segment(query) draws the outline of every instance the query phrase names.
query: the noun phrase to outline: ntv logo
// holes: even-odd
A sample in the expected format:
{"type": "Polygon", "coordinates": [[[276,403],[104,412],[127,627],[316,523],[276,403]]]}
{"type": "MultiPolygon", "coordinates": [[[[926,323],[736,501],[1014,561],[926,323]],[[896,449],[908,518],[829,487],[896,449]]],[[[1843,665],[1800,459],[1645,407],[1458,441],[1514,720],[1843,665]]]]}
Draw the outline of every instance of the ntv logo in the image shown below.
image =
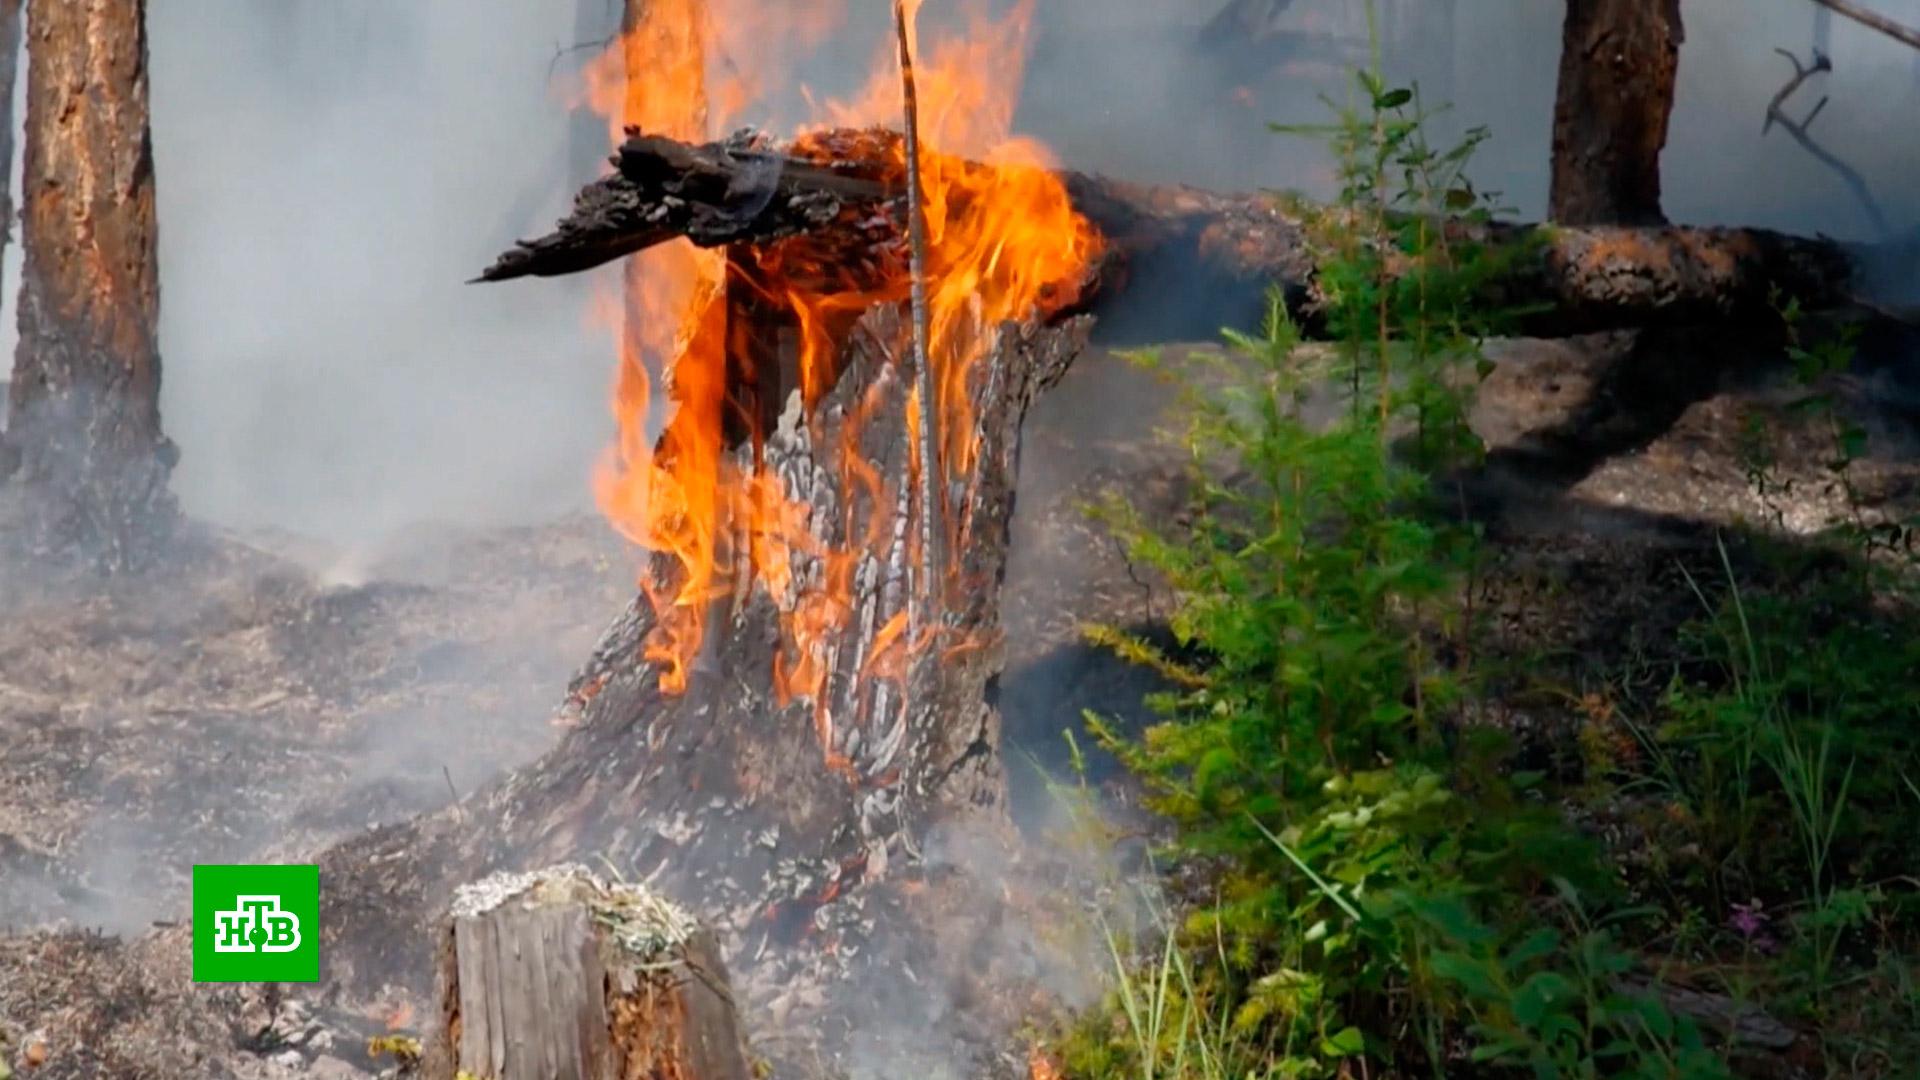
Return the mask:
{"type": "Polygon", "coordinates": [[[285,953],[297,950],[302,941],[298,916],[281,909],[279,895],[243,895],[236,898],[236,908],[214,911],[215,928],[214,951],[222,953],[285,953]]]}
{"type": "Polygon", "coordinates": [[[196,982],[317,982],[319,978],[319,874],[316,865],[198,865],[193,868],[193,977],[196,982]]]}

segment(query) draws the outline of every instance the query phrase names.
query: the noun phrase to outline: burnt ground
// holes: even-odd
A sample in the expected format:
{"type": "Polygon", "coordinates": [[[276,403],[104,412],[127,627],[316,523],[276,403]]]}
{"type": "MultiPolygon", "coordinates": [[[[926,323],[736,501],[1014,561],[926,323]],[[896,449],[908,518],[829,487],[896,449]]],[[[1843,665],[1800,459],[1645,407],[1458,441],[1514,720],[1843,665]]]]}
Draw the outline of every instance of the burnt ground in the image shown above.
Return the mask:
{"type": "Polygon", "coordinates": [[[26,933],[50,925],[104,930],[129,939],[183,917],[193,863],[255,861],[310,852],[350,831],[436,807],[550,746],[549,712],[564,681],[630,587],[632,563],[600,522],[582,518],[545,527],[469,534],[427,530],[392,544],[388,555],[348,560],[281,537],[243,538],[200,530],[166,570],[100,586],[67,576],[50,580],[18,564],[0,569],[0,934],[0,1008],[0,1036],[19,1054],[39,1029],[51,1045],[48,1075],[137,1076],[139,1063],[177,1061],[170,1041],[197,1026],[163,1004],[187,982],[178,965],[150,980],[151,959],[132,965],[112,940],[26,933]],[[104,1030],[134,1041],[115,1056],[96,1060],[104,1030]]]}
{"type": "MultiPolygon", "coordinates": [[[[351,570],[286,538],[198,533],[178,565],[104,588],[13,563],[0,569],[0,1059],[44,1077],[357,1076],[364,1032],[419,1026],[402,1005],[305,1005],[188,983],[182,920],[191,864],[305,854],[351,831],[438,806],[551,744],[547,717],[573,667],[629,593],[633,560],[597,521],[571,520],[543,527],[460,534],[427,530],[351,570]]],[[[1812,532],[1844,507],[1823,467],[1830,443],[1820,415],[1792,407],[1806,388],[1719,336],[1614,334],[1559,342],[1497,342],[1474,422],[1491,446],[1488,468],[1461,492],[1488,524],[1495,554],[1482,593],[1499,635],[1561,657],[1568,693],[1486,703],[1518,731],[1553,732],[1582,681],[1699,614],[1678,567],[1711,557],[1714,526],[1761,525],[1790,534],[1812,532]],[[1747,465],[1758,445],[1771,448],[1777,491],[1757,495],[1747,465]]],[[[1137,725],[1148,680],[1078,640],[1083,619],[1152,628],[1167,602],[1080,513],[1083,501],[1112,486],[1171,515],[1179,504],[1180,457],[1149,437],[1172,394],[1163,384],[1103,353],[1087,356],[1030,416],[1005,609],[1009,666],[998,686],[1020,819],[1045,816],[1032,776],[1066,769],[1065,731],[1086,707],[1137,725]]],[[[1869,514],[1907,515],[1920,499],[1912,391],[1895,359],[1915,355],[1910,338],[1893,333],[1834,384],[1845,409],[1869,429],[1868,456],[1855,467],[1856,494],[1869,514]]],[[[1095,782],[1118,780],[1096,756],[1095,782]]]]}

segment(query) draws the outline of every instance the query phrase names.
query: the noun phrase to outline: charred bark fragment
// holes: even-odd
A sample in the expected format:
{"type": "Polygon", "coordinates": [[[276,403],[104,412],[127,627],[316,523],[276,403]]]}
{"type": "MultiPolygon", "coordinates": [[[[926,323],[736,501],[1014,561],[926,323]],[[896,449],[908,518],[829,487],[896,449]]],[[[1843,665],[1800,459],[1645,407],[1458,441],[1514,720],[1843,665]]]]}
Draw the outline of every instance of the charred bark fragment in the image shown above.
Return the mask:
{"type": "Polygon", "coordinates": [[[161,432],[158,401],[161,368],[156,339],[158,294],[152,153],[149,128],[144,3],[131,0],[32,0],[27,6],[29,73],[23,188],[24,276],[20,301],[20,338],[11,386],[9,441],[20,456],[16,478],[31,488],[42,546],[78,549],[112,569],[138,561],[172,519],[166,480],[177,453],[161,432]]]}
{"type": "Polygon", "coordinates": [[[1663,224],[1659,162],[1667,137],[1683,31],[1679,0],[1567,0],[1554,119],[1548,218],[1560,224],[1578,226],[1663,224]]]}
{"type": "Polygon", "coordinates": [[[887,181],[893,171],[878,163],[805,161],[788,157],[766,140],[744,133],[723,142],[697,145],[636,132],[612,159],[619,171],[580,190],[571,213],[551,235],[517,245],[474,280],[501,281],[523,276],[555,276],[579,272],[681,236],[704,248],[739,242],[762,243],[835,224],[845,204],[875,204],[895,193],[887,181]]]}
{"type": "MultiPolygon", "coordinates": [[[[882,305],[862,314],[841,340],[838,379],[806,416],[793,390],[756,452],[792,498],[810,507],[809,528],[823,551],[852,553],[842,614],[811,659],[825,669],[818,696],[781,700],[774,663],[797,664],[786,620],[829,600],[831,567],[817,552],[793,555],[791,586],[780,596],[765,579],[737,588],[707,632],[712,651],[680,696],[661,693],[658,669],[641,658],[655,615],[641,596],[613,623],[571,685],[557,718],[570,732],[548,756],[441,813],[360,836],[323,854],[322,947],[329,978],[355,988],[424,982],[424,931],[455,885],[494,870],[602,858],[703,915],[719,936],[741,993],[761,1016],[806,1018],[815,1032],[834,1028],[834,1010],[853,1006],[830,988],[852,979],[938,979],[923,920],[884,913],[941,895],[919,853],[930,831],[957,828],[1006,835],[997,716],[987,702],[987,684],[1002,668],[998,615],[1021,415],[1038,390],[1059,376],[1084,341],[1088,320],[1002,326],[992,349],[969,368],[977,465],[953,501],[955,599],[946,614],[946,651],[924,696],[905,696],[906,642],[886,629],[906,604],[907,390],[897,358],[908,338],[901,311],[882,305]],[[860,458],[862,482],[848,484],[847,454],[860,458]]],[[[730,451],[744,465],[757,450],[744,442],[730,451]]],[[[912,1000],[942,1001],[923,984],[912,1000]]]]}
{"type": "MultiPolygon", "coordinates": [[[[824,146],[844,153],[829,159],[795,155],[753,135],[697,146],[637,134],[620,149],[617,172],[580,192],[574,212],[551,234],[516,246],[480,275],[483,281],[573,273],[681,235],[702,246],[758,243],[807,234],[808,263],[856,280],[897,280],[905,261],[900,206],[905,180],[886,133],[840,132],[816,139],[809,156],[824,146]]],[[[1653,324],[1677,325],[1765,310],[1775,288],[1812,308],[1845,304],[1856,284],[1854,254],[1834,243],[1754,229],[1595,226],[1585,227],[1445,224],[1457,240],[1484,244],[1505,254],[1505,271],[1487,284],[1490,304],[1528,309],[1513,330],[1535,336],[1557,336],[1653,324]]],[[[1226,195],[1185,187],[1143,186],[1072,172],[1064,177],[1075,208],[1100,229],[1109,246],[1083,291],[1082,306],[1106,316],[1129,317],[1128,307],[1152,304],[1155,291],[1177,288],[1206,312],[1204,331],[1244,320],[1246,304],[1277,284],[1309,332],[1316,328],[1318,258],[1309,211],[1266,195],[1226,195]]]]}

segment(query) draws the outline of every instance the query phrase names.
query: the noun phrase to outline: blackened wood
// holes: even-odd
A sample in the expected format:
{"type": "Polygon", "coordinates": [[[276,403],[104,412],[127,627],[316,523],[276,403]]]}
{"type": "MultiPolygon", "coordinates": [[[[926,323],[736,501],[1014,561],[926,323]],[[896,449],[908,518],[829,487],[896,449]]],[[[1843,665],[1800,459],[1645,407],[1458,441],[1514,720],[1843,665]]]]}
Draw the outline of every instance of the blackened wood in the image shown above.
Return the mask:
{"type": "MultiPolygon", "coordinates": [[[[901,311],[886,305],[860,315],[843,336],[838,377],[806,414],[792,392],[758,452],[789,498],[805,506],[816,547],[789,555],[790,583],[756,582],[720,600],[708,633],[713,655],[683,694],[666,694],[644,652],[656,615],[643,596],[613,622],[576,678],[556,717],[569,733],[551,753],[446,811],[356,837],[322,854],[322,954],[328,978],[362,990],[393,983],[421,986],[425,955],[394,944],[419,940],[455,885],[497,869],[606,858],[632,879],[647,881],[709,921],[753,1015],[803,1017],[862,1006],[881,980],[902,996],[940,973],[923,958],[926,929],[899,911],[929,888],[920,848],[937,828],[967,828],[973,836],[1002,835],[1007,826],[998,720],[987,689],[1003,665],[998,613],[1022,417],[1037,391],[1058,377],[1084,341],[1088,320],[1002,326],[989,352],[968,369],[976,461],[954,506],[953,606],[945,613],[945,651],[924,694],[906,696],[907,643],[897,631],[906,600],[907,390],[897,355],[908,339],[901,311]],[[775,686],[775,662],[790,671],[809,663],[820,672],[815,693],[787,698],[775,686]],[[831,624],[804,654],[787,628],[797,612],[819,616],[831,624]],[[865,980],[865,997],[835,992],[855,979],[865,980]]],[[[752,445],[733,448],[736,465],[751,469],[752,445]]],[[[656,559],[653,573],[671,583],[673,564],[656,559]]]]}
{"type": "Polygon", "coordinates": [[[796,330],[790,313],[776,304],[749,252],[729,252],[725,269],[726,309],[727,404],[722,418],[724,439],[730,445],[752,442],[757,446],[774,430],[788,391],[797,386],[798,365],[794,346],[796,330]]]}
{"type": "MultiPolygon", "coordinates": [[[[866,284],[904,277],[905,245],[898,227],[904,179],[891,132],[837,132],[815,137],[808,152],[829,154],[819,161],[749,137],[699,146],[637,135],[622,147],[619,171],[581,192],[576,210],[553,234],[518,245],[481,275],[487,281],[575,272],[681,235],[703,246],[768,243],[806,233],[809,258],[787,260],[788,280],[805,287],[810,272],[866,284]]],[[[1511,329],[1536,336],[1560,336],[1611,328],[1690,323],[1765,311],[1775,290],[1813,308],[1851,301],[1857,276],[1854,253],[1830,241],[1738,228],[1486,225],[1442,223],[1459,240],[1479,241],[1501,252],[1507,269],[1489,283],[1487,301],[1530,310],[1511,329]]],[[[1208,288],[1181,300],[1223,314],[1223,296],[1238,304],[1276,284],[1310,332],[1315,329],[1319,251],[1311,232],[1313,209],[1270,196],[1221,194],[1187,187],[1137,185],[1079,173],[1062,174],[1073,203],[1106,237],[1108,253],[1091,268],[1078,309],[1125,315],[1126,308],[1155,302],[1149,291],[1203,279],[1208,288]]]]}
{"type": "Polygon", "coordinates": [[[173,514],[165,483],[176,453],[161,431],[159,410],[158,293],[153,161],[149,125],[145,4],[139,0],[30,0],[27,6],[28,84],[22,192],[24,264],[8,438],[20,459],[15,479],[32,487],[43,545],[78,549],[111,569],[137,561],[162,535],[173,514]]]}
{"type": "Polygon", "coordinates": [[[1660,157],[1667,139],[1683,31],[1679,0],[1567,0],[1554,117],[1548,218],[1568,226],[1665,224],[1661,204],[1660,157]]]}
{"type": "Polygon", "coordinates": [[[888,196],[879,165],[815,163],[793,160],[762,140],[739,136],[721,143],[694,145],[656,136],[633,135],[614,158],[619,171],[580,190],[572,212],[551,235],[515,246],[475,280],[498,281],[527,275],[554,276],[582,271],[677,237],[685,237],[701,247],[717,247],[736,242],[763,242],[833,224],[846,201],[870,203],[888,196]]]}

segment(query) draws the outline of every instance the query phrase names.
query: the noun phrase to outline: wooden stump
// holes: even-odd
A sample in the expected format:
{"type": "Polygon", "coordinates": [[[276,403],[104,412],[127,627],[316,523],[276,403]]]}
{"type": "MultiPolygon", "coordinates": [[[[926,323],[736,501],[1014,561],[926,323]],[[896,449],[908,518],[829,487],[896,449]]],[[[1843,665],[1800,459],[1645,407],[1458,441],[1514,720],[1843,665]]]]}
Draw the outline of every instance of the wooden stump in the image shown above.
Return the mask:
{"type": "Polygon", "coordinates": [[[689,914],[643,887],[610,885],[580,866],[569,864],[523,874],[496,874],[457,890],[440,937],[439,990],[443,1022],[427,1054],[427,1075],[439,1080],[467,1077],[484,1080],[748,1080],[727,974],[712,937],[689,914]]]}

